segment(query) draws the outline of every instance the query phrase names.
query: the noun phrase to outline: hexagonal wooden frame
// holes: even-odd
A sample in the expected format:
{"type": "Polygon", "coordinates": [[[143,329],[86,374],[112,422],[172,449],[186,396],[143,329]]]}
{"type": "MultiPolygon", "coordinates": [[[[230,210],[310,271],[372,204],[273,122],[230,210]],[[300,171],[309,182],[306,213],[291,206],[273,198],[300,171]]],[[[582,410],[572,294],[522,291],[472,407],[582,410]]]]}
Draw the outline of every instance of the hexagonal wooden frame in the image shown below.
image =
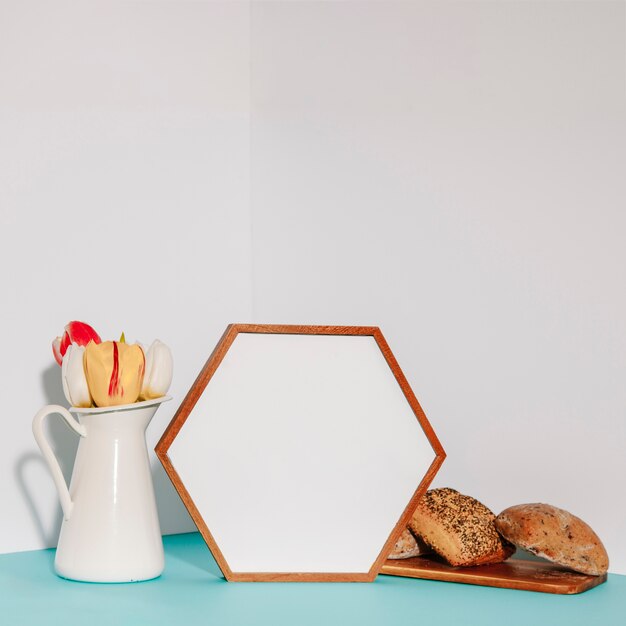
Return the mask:
{"type": "Polygon", "coordinates": [[[378,327],[354,326],[337,326],[230,324],[205,364],[155,448],[158,457],[225,577],[229,581],[289,581],[312,582],[371,582],[376,578],[399,536],[405,528],[419,500],[426,491],[447,455],[443,448],[386,341],[378,327]],[[235,339],[239,333],[329,335],[360,335],[373,337],[396,379],[435,453],[434,459],[372,566],[367,573],[309,573],[233,572],[225,558],[168,456],[168,450],[235,339]]]}

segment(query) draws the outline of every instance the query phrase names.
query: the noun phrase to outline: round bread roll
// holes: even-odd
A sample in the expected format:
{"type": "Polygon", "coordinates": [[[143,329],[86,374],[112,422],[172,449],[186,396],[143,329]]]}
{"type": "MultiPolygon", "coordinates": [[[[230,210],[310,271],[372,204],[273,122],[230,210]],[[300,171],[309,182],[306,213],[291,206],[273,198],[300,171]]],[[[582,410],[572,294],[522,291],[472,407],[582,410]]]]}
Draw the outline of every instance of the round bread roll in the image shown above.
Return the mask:
{"type": "Polygon", "coordinates": [[[416,539],[407,527],[400,536],[388,558],[391,559],[404,559],[419,556],[431,552],[427,545],[420,539],[416,539]]]}
{"type": "Polygon", "coordinates": [[[608,555],[601,541],[592,529],[582,520],[566,511],[547,504],[533,503],[513,506],[503,511],[496,519],[496,527],[505,538],[514,544],[536,555],[563,566],[582,573],[592,575],[602,575],[607,572],[609,563],[608,555]]]}
{"type": "Polygon", "coordinates": [[[447,488],[429,490],[420,501],[408,526],[414,534],[421,538],[438,554],[453,566],[470,566],[501,562],[510,556],[514,551],[514,547],[502,540],[494,525],[495,515],[485,506],[474,498],[464,495],[453,489],[447,488]]]}

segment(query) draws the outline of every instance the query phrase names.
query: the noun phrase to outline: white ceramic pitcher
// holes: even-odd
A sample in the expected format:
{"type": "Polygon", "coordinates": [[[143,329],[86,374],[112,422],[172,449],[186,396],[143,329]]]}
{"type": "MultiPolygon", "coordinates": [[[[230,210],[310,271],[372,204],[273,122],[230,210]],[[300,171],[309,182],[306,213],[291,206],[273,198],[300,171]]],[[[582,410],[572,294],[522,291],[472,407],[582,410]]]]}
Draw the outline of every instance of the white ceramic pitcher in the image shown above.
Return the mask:
{"type": "Polygon", "coordinates": [[[33,421],[33,433],[51,471],[59,496],[64,516],[55,559],[55,571],[63,578],[93,582],[131,582],[151,579],[160,576],[164,566],[163,548],[145,436],[145,431],[159,405],[170,397],[162,397],[154,400],[119,406],[100,408],[66,408],[49,404],[37,413],[33,421]],[[69,489],[66,483],[57,460],[44,434],[43,419],[54,412],[60,414],[71,429],[79,435],[80,439],[69,489]],[[70,413],[77,414],[77,421],[70,413]]]}

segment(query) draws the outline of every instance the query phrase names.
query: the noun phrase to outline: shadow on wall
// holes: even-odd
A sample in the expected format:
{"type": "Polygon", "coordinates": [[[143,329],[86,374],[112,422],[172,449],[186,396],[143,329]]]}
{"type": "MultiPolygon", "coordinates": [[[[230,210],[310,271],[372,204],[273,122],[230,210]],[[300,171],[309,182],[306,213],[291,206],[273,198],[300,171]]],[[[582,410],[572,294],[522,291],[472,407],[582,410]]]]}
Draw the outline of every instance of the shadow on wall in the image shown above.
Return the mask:
{"type": "Polygon", "coordinates": [[[166,473],[158,459],[155,459],[151,464],[151,470],[155,493],[159,520],[162,534],[171,534],[193,532],[197,530],[195,525],[166,473]]]}
{"type": "MultiPolygon", "coordinates": [[[[35,466],[39,471],[43,466],[48,473],[47,464],[39,451],[25,453],[18,458],[14,470],[16,482],[19,486],[42,544],[47,547],[56,546],[62,521],[62,512],[58,497],[52,525],[44,520],[50,520],[49,512],[42,510],[42,505],[35,496],[37,490],[28,476],[40,476],[40,472],[31,471],[35,466]]],[[[161,529],[164,534],[196,530],[194,525],[177,493],[157,459],[151,468],[161,529]]],[[[57,458],[66,481],[69,486],[79,441],[79,438],[59,415],[51,415],[46,421],[48,440],[57,458]]],[[[60,367],[55,362],[41,373],[41,382],[46,404],[67,405],[62,389],[60,367]]],[[[49,488],[54,489],[52,481],[49,488]]]]}
{"type": "MultiPolygon", "coordinates": [[[[46,527],[45,520],[49,520],[50,516],[45,514],[35,496],[37,490],[33,484],[29,483],[29,475],[40,475],[29,470],[34,466],[45,467],[48,472],[47,465],[42,455],[38,452],[28,452],[19,457],[15,467],[15,476],[43,545],[49,547],[56,545],[62,520],[62,513],[60,504],[57,500],[53,524],[46,527]]],[[[56,455],[65,479],[69,483],[78,444],[78,438],[59,416],[52,416],[47,421],[47,431],[50,444],[56,455]]],[[[62,389],[60,373],[60,367],[53,363],[41,373],[41,383],[46,403],[50,404],[67,405],[62,389]]]]}

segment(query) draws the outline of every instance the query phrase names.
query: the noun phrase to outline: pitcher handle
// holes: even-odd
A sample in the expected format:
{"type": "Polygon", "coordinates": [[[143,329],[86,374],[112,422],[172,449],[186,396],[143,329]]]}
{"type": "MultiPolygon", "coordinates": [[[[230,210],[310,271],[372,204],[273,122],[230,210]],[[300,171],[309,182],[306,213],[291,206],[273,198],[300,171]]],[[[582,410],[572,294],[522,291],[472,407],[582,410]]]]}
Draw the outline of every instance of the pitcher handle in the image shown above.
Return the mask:
{"type": "Polygon", "coordinates": [[[56,413],[61,415],[70,428],[81,437],[85,437],[87,434],[85,427],[78,422],[64,407],[57,405],[48,405],[39,410],[33,419],[32,428],[35,439],[50,469],[59,497],[65,520],[69,520],[73,506],[68,487],[57,459],[50,445],[45,436],[43,428],[43,421],[48,415],[56,413]]]}

